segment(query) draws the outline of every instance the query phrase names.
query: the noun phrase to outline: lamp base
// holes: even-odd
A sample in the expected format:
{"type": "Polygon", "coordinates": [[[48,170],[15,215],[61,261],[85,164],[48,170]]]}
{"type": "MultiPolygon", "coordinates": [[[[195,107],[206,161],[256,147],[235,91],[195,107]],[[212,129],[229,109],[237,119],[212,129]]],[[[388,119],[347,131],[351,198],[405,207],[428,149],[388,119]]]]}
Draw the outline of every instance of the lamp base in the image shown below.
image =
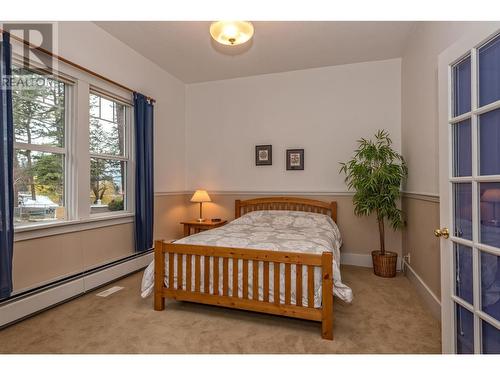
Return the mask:
{"type": "Polygon", "coordinates": [[[196,220],[196,221],[202,223],[200,222],[204,222],[207,220],[203,218],[199,218],[197,219],[196,220]]]}

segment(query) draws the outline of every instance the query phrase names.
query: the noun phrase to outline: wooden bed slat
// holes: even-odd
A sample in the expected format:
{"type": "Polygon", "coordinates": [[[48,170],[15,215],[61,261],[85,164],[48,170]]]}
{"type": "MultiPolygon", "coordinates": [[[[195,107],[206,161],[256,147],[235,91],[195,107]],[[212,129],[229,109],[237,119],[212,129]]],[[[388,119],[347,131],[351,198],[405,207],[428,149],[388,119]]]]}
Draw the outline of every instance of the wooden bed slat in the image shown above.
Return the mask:
{"type": "Polygon", "coordinates": [[[169,283],[169,287],[170,289],[174,289],[174,253],[170,252],[169,253],[169,273],[168,277],[169,283]]]}
{"type": "Polygon", "coordinates": [[[204,256],[204,293],[210,293],[209,285],[210,275],[210,257],[208,256],[204,256]]]}
{"type": "Polygon", "coordinates": [[[213,260],[213,274],[212,272],[213,280],[212,279],[213,286],[213,294],[215,295],[219,295],[219,259],[218,257],[214,257],[213,260]]]}
{"type": "Polygon", "coordinates": [[[239,260],[235,258],[232,261],[233,273],[233,277],[232,296],[234,297],[238,297],[238,264],[239,260]]]}
{"type": "Polygon", "coordinates": [[[296,306],[302,306],[302,265],[296,265],[296,306]]]}
{"type": "Polygon", "coordinates": [[[187,256],[186,254],[186,290],[191,292],[192,288],[192,255],[188,254],[187,256]]]}
{"type": "Polygon", "coordinates": [[[245,259],[243,261],[243,283],[242,287],[243,291],[243,297],[244,299],[248,299],[248,261],[249,260],[245,259]]]}
{"type": "Polygon", "coordinates": [[[307,267],[308,281],[307,291],[308,293],[308,307],[314,307],[314,266],[309,266],[307,267]]]}
{"type": "Polygon", "coordinates": [[[273,265],[274,288],[274,293],[273,291],[274,299],[274,303],[278,305],[280,304],[280,263],[274,262],[273,265]]]}
{"type": "Polygon", "coordinates": [[[229,281],[228,264],[228,258],[223,258],[223,294],[224,296],[228,296],[228,285],[229,281]]]}
{"type": "Polygon", "coordinates": [[[195,255],[195,292],[200,292],[200,257],[199,255],[195,255]]]}
{"type": "Polygon", "coordinates": [[[183,289],[183,254],[176,254],[177,256],[177,289],[183,289]]]}
{"type": "Polygon", "coordinates": [[[291,303],[291,264],[287,263],[285,266],[285,304],[288,305],[291,303]]]}
{"type": "Polygon", "coordinates": [[[269,302],[269,262],[264,262],[263,267],[263,299],[265,302],[269,302]]]}
{"type": "Polygon", "coordinates": [[[259,272],[259,261],[254,260],[252,265],[253,277],[252,284],[253,288],[252,299],[255,300],[259,300],[259,294],[258,296],[259,286],[259,282],[258,278],[259,272]]]}

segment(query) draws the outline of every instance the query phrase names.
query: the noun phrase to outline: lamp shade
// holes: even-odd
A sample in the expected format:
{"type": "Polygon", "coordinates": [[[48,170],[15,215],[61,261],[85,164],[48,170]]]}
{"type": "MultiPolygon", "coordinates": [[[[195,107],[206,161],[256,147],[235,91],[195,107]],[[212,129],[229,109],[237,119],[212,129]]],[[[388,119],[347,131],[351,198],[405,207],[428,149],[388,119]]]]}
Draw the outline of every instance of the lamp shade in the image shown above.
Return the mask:
{"type": "Polygon", "coordinates": [[[254,30],[253,26],[250,22],[244,21],[219,21],[211,24],[210,29],[210,33],[213,39],[222,44],[227,45],[237,45],[242,44],[248,41],[253,36],[254,30]]]}
{"type": "Polygon", "coordinates": [[[211,200],[206,190],[196,190],[191,199],[191,202],[201,203],[202,202],[211,202],[211,200]]]}
{"type": "Polygon", "coordinates": [[[488,202],[500,202],[500,189],[496,188],[492,188],[494,189],[489,189],[484,192],[482,196],[481,201],[488,202]]]}

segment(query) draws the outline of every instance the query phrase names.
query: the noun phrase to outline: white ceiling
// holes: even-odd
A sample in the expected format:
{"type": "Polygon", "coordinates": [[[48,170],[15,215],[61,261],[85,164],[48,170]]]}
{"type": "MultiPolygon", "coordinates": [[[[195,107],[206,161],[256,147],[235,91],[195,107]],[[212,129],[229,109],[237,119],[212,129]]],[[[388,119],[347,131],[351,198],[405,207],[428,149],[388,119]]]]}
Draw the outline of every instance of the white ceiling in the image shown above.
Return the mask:
{"type": "Polygon", "coordinates": [[[184,82],[190,83],[312,68],[401,57],[405,41],[413,29],[416,22],[254,22],[255,34],[251,41],[236,47],[218,45],[209,35],[209,22],[173,22],[169,21],[153,22],[133,22],[112,21],[95,23],[100,27],[184,82]]]}

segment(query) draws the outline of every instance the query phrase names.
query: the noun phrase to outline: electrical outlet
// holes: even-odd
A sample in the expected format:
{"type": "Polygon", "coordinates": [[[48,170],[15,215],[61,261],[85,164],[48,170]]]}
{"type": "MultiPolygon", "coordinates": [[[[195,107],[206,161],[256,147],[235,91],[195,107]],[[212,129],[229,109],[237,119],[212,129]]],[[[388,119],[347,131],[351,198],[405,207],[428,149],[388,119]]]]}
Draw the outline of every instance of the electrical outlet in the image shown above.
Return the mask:
{"type": "Polygon", "coordinates": [[[409,265],[411,264],[411,254],[409,253],[405,255],[404,256],[403,258],[405,262],[409,265]]]}

